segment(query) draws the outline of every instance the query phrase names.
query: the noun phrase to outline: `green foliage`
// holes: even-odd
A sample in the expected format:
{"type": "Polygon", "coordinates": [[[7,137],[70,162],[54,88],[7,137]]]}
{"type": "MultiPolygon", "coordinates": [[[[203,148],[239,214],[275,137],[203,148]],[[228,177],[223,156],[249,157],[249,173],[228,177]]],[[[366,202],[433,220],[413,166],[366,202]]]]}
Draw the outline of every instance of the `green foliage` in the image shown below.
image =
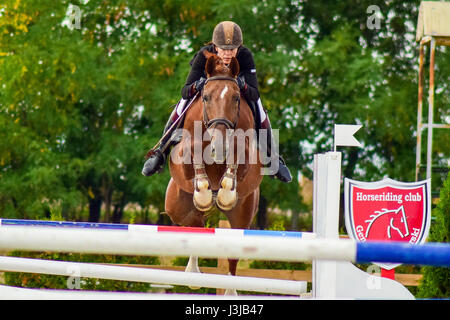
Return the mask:
{"type": "MultiPolygon", "coordinates": [[[[198,258],[198,266],[201,267],[217,267],[217,259],[198,258]]],[[[188,264],[189,258],[185,257],[176,257],[172,262],[173,265],[176,266],[185,266],[188,264]]]]}
{"type": "MultiPolygon", "coordinates": [[[[55,209],[66,219],[75,219],[90,204],[101,203],[105,207],[104,216],[91,215],[89,219],[120,222],[126,204],[134,203],[143,208],[154,207],[160,212],[164,211],[165,190],[170,177],[167,168],[162,174],[146,178],[140,174],[146,153],[159,139],[172,107],[179,99],[193,54],[211,39],[212,29],[221,20],[233,20],[240,25],[244,34],[244,44],[252,50],[256,63],[262,101],[270,116],[272,127],[280,130],[280,150],[295,178],[290,185],[264,178],[261,190],[269,206],[300,213],[306,209],[298,194],[297,172],[312,177],[311,165],[314,153],[332,150],[332,131],[334,123],[364,124],[357,136],[365,148],[346,148],[343,154],[343,175],[353,179],[374,180],[387,176],[398,180],[409,181],[414,179],[417,96],[417,45],[414,41],[415,28],[420,1],[368,1],[348,2],[275,0],[271,1],[204,0],[98,1],[21,1],[5,0],[0,5],[0,189],[0,217],[37,218],[48,217],[55,209]],[[367,7],[374,4],[381,8],[381,30],[367,28],[367,7]],[[80,30],[67,28],[67,12],[70,3],[81,8],[80,30]]],[[[449,50],[437,48],[436,71],[435,122],[445,122],[448,115],[449,85],[447,79],[450,68],[449,50]]],[[[433,146],[434,161],[445,165],[449,157],[449,135],[438,131],[433,146]]],[[[434,174],[433,187],[439,186],[441,178],[434,174]]]]}
{"type": "MultiPolygon", "coordinates": [[[[249,267],[257,269],[268,269],[289,270],[309,270],[311,267],[311,263],[295,262],[268,261],[256,260],[252,261],[249,267]]],[[[286,231],[286,226],[285,228],[286,223],[285,219],[281,216],[275,216],[272,222],[267,229],[268,230],[286,231]]]]}
{"type": "MultiPolygon", "coordinates": [[[[150,265],[159,264],[159,259],[155,257],[131,256],[102,255],[64,253],[50,253],[46,252],[34,253],[18,251],[14,251],[9,255],[17,257],[23,257],[48,260],[79,262],[86,262],[104,264],[143,264],[150,265]]],[[[10,286],[30,288],[72,289],[68,285],[69,273],[68,276],[61,276],[42,274],[21,273],[11,272],[5,272],[5,284],[10,286]]],[[[150,290],[150,283],[146,283],[122,281],[90,278],[80,278],[80,290],[120,291],[146,292],[150,290]]]]}
{"type": "MultiPolygon", "coordinates": [[[[146,178],[140,174],[146,152],[158,141],[173,105],[179,100],[193,54],[210,40],[214,26],[222,20],[233,20],[241,26],[244,34],[244,44],[252,50],[256,64],[262,102],[269,114],[273,129],[279,129],[280,150],[293,174],[293,183],[284,184],[266,177],[261,186],[261,194],[267,199],[269,208],[290,209],[293,214],[310,211],[299,196],[297,172],[312,178],[312,160],[315,153],[332,150],[333,123],[363,124],[363,129],[356,135],[365,148],[344,148],[342,176],[368,181],[387,177],[408,182],[414,179],[417,112],[417,68],[418,46],[414,39],[420,1],[399,1],[363,0],[359,1],[297,0],[208,0],[25,1],[3,0],[0,8],[0,218],[74,220],[88,219],[119,222],[125,220],[136,222],[151,211],[151,219],[164,210],[165,189],[170,178],[167,168],[162,174],[146,178]],[[367,9],[371,4],[380,7],[382,18],[379,30],[367,28],[367,9]],[[68,4],[78,5],[82,13],[79,30],[67,28],[68,4]],[[88,206],[96,201],[103,205],[103,216],[90,216],[88,206]],[[139,211],[124,211],[127,204],[137,204],[139,211]]],[[[450,60],[448,47],[437,47],[436,54],[435,123],[448,122],[450,60]]],[[[450,186],[447,178],[439,206],[432,212],[436,219],[430,234],[430,241],[448,242],[450,186]]],[[[445,269],[427,267],[420,293],[424,297],[448,297],[448,273],[445,269]]],[[[432,153],[434,162],[447,167],[450,156],[450,137],[445,130],[436,130],[432,153]]],[[[7,275],[11,282],[65,288],[64,277],[29,275],[7,275]]],[[[287,230],[290,225],[287,216],[274,216],[268,218],[274,230],[287,230]]],[[[308,268],[305,264],[258,263],[253,267],[308,268]]],[[[99,284],[85,280],[88,288],[112,288],[116,284],[101,280],[99,284]]],[[[445,178],[433,173],[433,190],[442,185],[445,178]]],[[[311,215],[298,222],[298,228],[310,229],[311,215]]],[[[220,214],[212,213],[208,225],[216,227],[220,214]]],[[[57,259],[73,259],[73,255],[55,254],[57,259]]],[[[145,291],[145,285],[134,284],[132,288],[145,291]]],[[[109,261],[114,258],[98,257],[94,261],[109,261]]],[[[86,254],[75,258],[88,261],[86,254]]]]}
{"type": "MultiPolygon", "coordinates": [[[[435,242],[450,243],[450,175],[449,173],[441,191],[440,196],[439,203],[433,211],[433,216],[435,220],[430,229],[430,234],[428,240],[431,242],[435,242]]],[[[450,295],[450,268],[436,267],[427,266],[422,268],[423,278],[418,291],[418,297],[423,298],[448,298],[450,295]]]]}

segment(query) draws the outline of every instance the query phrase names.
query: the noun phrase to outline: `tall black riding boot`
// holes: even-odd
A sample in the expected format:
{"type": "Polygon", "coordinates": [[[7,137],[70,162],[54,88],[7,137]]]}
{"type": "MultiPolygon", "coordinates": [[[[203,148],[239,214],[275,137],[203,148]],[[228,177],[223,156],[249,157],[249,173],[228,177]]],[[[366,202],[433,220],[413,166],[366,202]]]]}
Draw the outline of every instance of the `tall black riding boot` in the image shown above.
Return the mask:
{"type": "MultiPolygon", "coordinates": [[[[269,119],[266,112],[265,120],[260,123],[260,128],[266,130],[266,138],[258,142],[264,151],[265,148],[267,155],[271,160],[269,163],[271,169],[275,165],[275,172],[271,172],[270,177],[272,178],[276,178],[283,182],[288,183],[292,181],[292,177],[289,169],[286,165],[284,160],[278,152],[275,147],[273,143],[273,139],[271,127],[269,119]],[[273,164],[272,161],[278,161],[277,164],[273,164]]],[[[258,136],[261,137],[261,135],[258,136]]]]}
{"type": "Polygon", "coordinates": [[[176,121],[176,108],[175,108],[165,126],[163,133],[164,138],[161,142],[158,148],[152,151],[149,157],[144,164],[142,171],[143,176],[150,176],[156,173],[159,173],[163,171],[166,160],[169,155],[171,150],[171,146],[177,143],[178,141],[172,138],[172,134],[177,127],[171,128],[173,123],[176,121]],[[171,133],[167,133],[170,128],[171,133]]]}

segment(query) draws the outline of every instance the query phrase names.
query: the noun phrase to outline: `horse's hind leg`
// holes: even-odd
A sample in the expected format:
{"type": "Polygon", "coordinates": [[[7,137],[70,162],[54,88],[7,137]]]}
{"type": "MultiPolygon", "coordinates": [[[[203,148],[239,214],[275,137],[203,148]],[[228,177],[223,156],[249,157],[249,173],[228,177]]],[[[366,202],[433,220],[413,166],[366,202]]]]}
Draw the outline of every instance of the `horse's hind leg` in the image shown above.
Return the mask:
{"type": "MultiPolygon", "coordinates": [[[[173,179],[171,179],[168,186],[166,193],[165,208],[166,212],[174,223],[179,225],[193,227],[204,227],[205,223],[205,218],[202,212],[201,212],[195,208],[192,199],[192,195],[180,189],[176,184],[173,179]]],[[[185,272],[200,272],[198,265],[198,257],[190,256],[189,261],[185,269],[185,272]]],[[[189,287],[195,290],[201,287],[189,287]]]]}
{"type": "MultiPolygon", "coordinates": [[[[259,188],[245,198],[238,201],[234,209],[230,211],[225,213],[230,223],[232,229],[247,229],[249,228],[258,208],[259,198],[259,188]]],[[[229,265],[229,274],[236,275],[236,271],[237,267],[238,259],[228,259],[229,265]]],[[[225,291],[225,295],[237,295],[236,289],[228,289],[225,291]]]]}
{"type": "MultiPolygon", "coordinates": [[[[258,208],[259,196],[259,188],[245,198],[239,200],[234,209],[225,213],[230,223],[232,229],[247,229],[249,228],[258,208]]],[[[238,259],[229,259],[229,270],[232,275],[236,275],[236,268],[238,259]]]]}

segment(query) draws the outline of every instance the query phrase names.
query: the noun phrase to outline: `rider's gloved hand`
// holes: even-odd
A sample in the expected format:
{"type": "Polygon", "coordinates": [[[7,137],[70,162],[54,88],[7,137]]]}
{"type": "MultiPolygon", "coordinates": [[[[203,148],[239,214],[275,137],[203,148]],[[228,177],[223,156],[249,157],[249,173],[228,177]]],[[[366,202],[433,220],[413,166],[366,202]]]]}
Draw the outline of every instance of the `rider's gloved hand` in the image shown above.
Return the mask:
{"type": "Polygon", "coordinates": [[[195,89],[195,91],[199,92],[203,89],[206,79],[203,77],[202,76],[199,80],[195,81],[193,85],[195,89]]]}
{"type": "Polygon", "coordinates": [[[237,78],[237,83],[241,91],[245,92],[247,89],[247,84],[246,84],[244,76],[241,76],[237,78]]]}

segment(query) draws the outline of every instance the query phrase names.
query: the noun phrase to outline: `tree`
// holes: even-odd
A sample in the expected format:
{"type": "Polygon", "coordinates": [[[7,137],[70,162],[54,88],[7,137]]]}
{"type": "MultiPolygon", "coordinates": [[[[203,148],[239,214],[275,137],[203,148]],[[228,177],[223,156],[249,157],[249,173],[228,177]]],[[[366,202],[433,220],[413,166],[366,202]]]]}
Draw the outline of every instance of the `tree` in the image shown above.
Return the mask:
{"type": "MultiPolygon", "coordinates": [[[[145,208],[151,204],[163,211],[165,190],[169,177],[167,168],[163,174],[146,178],[140,175],[146,152],[158,141],[172,107],[178,100],[194,53],[211,39],[212,29],[221,20],[233,20],[240,25],[244,34],[244,44],[254,52],[262,101],[269,113],[273,128],[280,130],[280,151],[294,175],[294,182],[288,185],[265,178],[261,189],[269,207],[278,206],[282,209],[302,210],[296,178],[298,170],[310,177],[313,154],[332,149],[332,129],[334,123],[361,123],[364,127],[358,135],[365,147],[346,149],[343,153],[343,174],[348,178],[372,180],[387,176],[400,180],[413,180],[414,173],[417,90],[417,45],[413,42],[419,1],[359,1],[355,3],[321,1],[262,0],[240,1],[173,0],[157,1],[62,1],[51,3],[45,1],[21,2],[6,0],[0,6],[0,119],[2,138],[0,145],[0,168],[1,214],[5,216],[36,217],[47,215],[53,210],[60,210],[66,218],[77,218],[80,208],[89,203],[91,220],[120,221],[125,205],[133,201],[145,208]],[[367,7],[377,5],[381,13],[380,29],[369,29],[367,7]],[[69,4],[80,8],[80,28],[71,28],[69,4]],[[281,201],[274,194],[285,194],[281,201]],[[106,216],[100,217],[102,204],[106,216]]],[[[445,122],[448,102],[448,84],[445,80],[450,69],[448,51],[440,47],[437,57],[436,117],[445,122]]],[[[449,158],[448,135],[438,133],[433,150],[443,164],[449,158]]]]}
{"type": "MultiPolygon", "coordinates": [[[[450,293],[450,272],[448,268],[442,267],[435,267],[427,266],[422,268],[423,278],[419,286],[418,296],[422,298],[448,298],[450,293]]],[[[448,243],[450,239],[449,229],[450,231],[450,175],[449,173],[443,187],[441,190],[439,203],[433,211],[433,215],[436,219],[430,229],[430,235],[428,241],[435,242],[448,243]]]]}

